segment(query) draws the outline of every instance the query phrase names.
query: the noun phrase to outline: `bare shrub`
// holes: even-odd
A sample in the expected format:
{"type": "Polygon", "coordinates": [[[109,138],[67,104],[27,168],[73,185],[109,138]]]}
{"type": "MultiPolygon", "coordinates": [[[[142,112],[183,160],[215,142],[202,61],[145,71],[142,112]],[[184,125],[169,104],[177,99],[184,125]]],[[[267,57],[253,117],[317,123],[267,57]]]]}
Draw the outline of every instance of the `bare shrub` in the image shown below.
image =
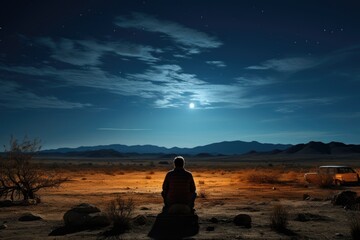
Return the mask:
{"type": "Polygon", "coordinates": [[[55,172],[51,172],[49,169],[45,172],[39,165],[33,162],[33,157],[40,149],[40,141],[36,139],[34,140],[29,140],[26,136],[20,144],[18,140],[12,137],[10,141],[10,149],[5,151],[5,158],[0,161],[0,197],[6,198],[10,197],[11,200],[23,198],[23,200],[34,199],[39,199],[35,193],[42,189],[58,187],[69,179],[58,176],[55,172]]]}
{"type": "Polygon", "coordinates": [[[352,238],[353,239],[355,240],[360,239],[360,216],[359,214],[355,214],[351,216],[349,220],[350,234],[352,238]]]}
{"type": "Polygon", "coordinates": [[[132,199],[126,199],[128,200],[123,199],[119,194],[114,200],[110,201],[107,207],[107,214],[109,218],[113,223],[113,227],[111,231],[112,235],[117,235],[121,234],[125,232],[131,228],[131,219],[135,205],[132,199]]]}
{"type": "Polygon", "coordinates": [[[258,169],[260,170],[255,170],[251,171],[247,174],[246,179],[248,182],[260,184],[269,184],[280,183],[279,176],[280,178],[280,174],[277,172],[273,171],[269,171],[258,169]]]}
{"type": "Polygon", "coordinates": [[[289,215],[287,210],[284,206],[280,205],[275,205],[272,210],[270,214],[270,225],[271,229],[272,229],[279,232],[284,232],[286,229],[287,231],[288,219],[289,215]]]}

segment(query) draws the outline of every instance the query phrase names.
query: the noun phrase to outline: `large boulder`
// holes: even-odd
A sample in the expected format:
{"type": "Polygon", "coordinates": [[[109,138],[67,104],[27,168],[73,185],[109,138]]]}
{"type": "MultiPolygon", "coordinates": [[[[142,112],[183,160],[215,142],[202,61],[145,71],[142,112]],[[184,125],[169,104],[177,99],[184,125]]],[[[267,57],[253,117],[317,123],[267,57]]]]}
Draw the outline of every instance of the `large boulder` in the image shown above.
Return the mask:
{"type": "Polygon", "coordinates": [[[234,217],[233,221],[235,225],[239,226],[243,226],[247,228],[251,228],[251,223],[252,221],[250,215],[246,214],[238,214],[238,215],[234,217]]]}
{"type": "Polygon", "coordinates": [[[357,193],[352,191],[346,190],[334,195],[331,201],[333,205],[350,206],[356,203],[357,195],[357,193]]]}
{"type": "Polygon", "coordinates": [[[64,214],[63,218],[65,225],[66,226],[71,227],[88,228],[97,227],[101,227],[110,225],[110,221],[105,213],[102,213],[99,208],[90,204],[84,203],[81,204],[76,206],[69,210],[64,214]]]}

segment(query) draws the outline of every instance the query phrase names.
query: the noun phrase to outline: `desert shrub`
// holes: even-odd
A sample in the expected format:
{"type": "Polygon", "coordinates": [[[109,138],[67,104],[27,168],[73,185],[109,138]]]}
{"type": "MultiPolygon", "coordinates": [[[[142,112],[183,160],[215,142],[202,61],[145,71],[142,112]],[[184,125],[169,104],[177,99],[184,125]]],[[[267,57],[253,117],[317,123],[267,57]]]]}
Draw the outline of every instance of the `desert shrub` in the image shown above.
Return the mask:
{"type": "Polygon", "coordinates": [[[357,214],[350,217],[350,225],[349,223],[350,230],[350,234],[353,240],[354,239],[360,239],[360,215],[358,214],[357,214]]]}
{"type": "Polygon", "coordinates": [[[288,221],[288,217],[289,215],[287,210],[284,206],[280,205],[275,205],[272,210],[270,214],[270,225],[271,229],[276,230],[274,231],[282,232],[286,230],[287,228],[288,221]]]}
{"type": "Polygon", "coordinates": [[[113,225],[111,232],[114,235],[118,235],[123,233],[131,228],[131,219],[135,205],[132,199],[126,199],[128,200],[123,199],[119,194],[114,200],[110,201],[107,207],[107,214],[110,220],[112,221],[113,225]]]}
{"type": "Polygon", "coordinates": [[[279,177],[280,179],[280,175],[278,172],[272,171],[267,171],[264,169],[257,169],[259,170],[254,170],[249,172],[246,177],[246,179],[248,182],[260,184],[269,184],[280,183],[279,177]]]}
{"type": "Polygon", "coordinates": [[[55,172],[48,170],[41,169],[40,165],[33,162],[33,157],[40,149],[40,141],[36,139],[34,140],[29,140],[26,136],[21,143],[16,139],[12,137],[10,141],[10,149],[5,151],[5,158],[0,161],[0,197],[6,198],[10,197],[11,200],[23,198],[23,200],[34,199],[39,199],[36,193],[42,189],[58,187],[69,179],[58,176],[55,172]]]}

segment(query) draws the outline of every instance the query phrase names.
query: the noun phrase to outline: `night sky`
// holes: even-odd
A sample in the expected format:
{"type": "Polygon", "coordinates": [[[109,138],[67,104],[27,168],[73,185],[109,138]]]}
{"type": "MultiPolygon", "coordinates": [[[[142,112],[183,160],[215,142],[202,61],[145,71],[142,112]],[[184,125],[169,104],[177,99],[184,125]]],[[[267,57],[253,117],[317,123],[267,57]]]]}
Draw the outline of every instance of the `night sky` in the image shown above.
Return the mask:
{"type": "Polygon", "coordinates": [[[297,144],[313,140],[326,142],[335,141],[360,144],[360,2],[356,0],[320,1],[226,1],[193,0],[185,1],[75,1],[22,1],[12,0],[2,2],[0,10],[0,144],[7,144],[11,135],[21,139],[24,135],[41,139],[43,148],[72,147],[117,143],[130,145],[141,144],[151,144],[168,147],[191,147],[217,142],[234,140],[297,144]]]}

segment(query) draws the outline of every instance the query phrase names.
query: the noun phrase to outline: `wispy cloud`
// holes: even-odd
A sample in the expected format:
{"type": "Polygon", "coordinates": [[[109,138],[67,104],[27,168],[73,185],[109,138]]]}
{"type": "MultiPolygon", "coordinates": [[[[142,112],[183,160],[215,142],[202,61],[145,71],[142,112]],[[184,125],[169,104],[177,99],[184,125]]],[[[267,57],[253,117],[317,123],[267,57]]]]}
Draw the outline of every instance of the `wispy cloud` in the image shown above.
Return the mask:
{"type": "Polygon", "coordinates": [[[124,28],[133,28],[145,31],[159,33],[163,34],[183,47],[190,54],[196,54],[201,51],[198,49],[216,48],[222,45],[222,43],[216,37],[210,36],[208,34],[195,30],[174,22],[164,20],[160,20],[152,16],[146,14],[140,13],[133,13],[130,17],[120,16],[116,18],[115,23],[118,26],[124,28]]]}
{"type": "Polygon", "coordinates": [[[153,129],[137,128],[97,128],[97,130],[102,131],[150,131],[153,129]]]}
{"type": "Polygon", "coordinates": [[[226,67],[226,64],[222,61],[206,61],[207,64],[216,66],[217,67],[226,67]]]}
{"type": "Polygon", "coordinates": [[[149,46],[138,45],[124,42],[108,42],[92,40],[78,40],[66,39],[64,38],[56,40],[49,38],[41,38],[36,40],[37,43],[49,48],[51,52],[50,57],[56,60],[78,66],[85,66],[87,65],[94,66],[102,64],[101,59],[105,54],[115,54],[120,56],[136,58],[143,61],[152,63],[159,60],[154,54],[163,52],[159,49],[156,49],[149,46]]]}
{"type": "Polygon", "coordinates": [[[245,86],[263,86],[273,84],[277,82],[274,78],[269,77],[251,76],[249,77],[239,77],[235,78],[240,85],[245,86]]]}
{"type": "Polygon", "coordinates": [[[64,109],[69,109],[89,107],[93,105],[86,103],[77,103],[61,100],[53,96],[41,96],[34,93],[21,87],[18,83],[10,81],[4,81],[0,80],[1,89],[0,100],[0,106],[7,108],[41,108],[64,109]]]}
{"type": "Polygon", "coordinates": [[[264,62],[259,65],[254,65],[246,67],[246,69],[253,70],[273,70],[281,72],[294,72],[314,67],[320,64],[320,62],[313,58],[302,58],[298,57],[296,58],[272,59],[268,60],[264,62]]]}

